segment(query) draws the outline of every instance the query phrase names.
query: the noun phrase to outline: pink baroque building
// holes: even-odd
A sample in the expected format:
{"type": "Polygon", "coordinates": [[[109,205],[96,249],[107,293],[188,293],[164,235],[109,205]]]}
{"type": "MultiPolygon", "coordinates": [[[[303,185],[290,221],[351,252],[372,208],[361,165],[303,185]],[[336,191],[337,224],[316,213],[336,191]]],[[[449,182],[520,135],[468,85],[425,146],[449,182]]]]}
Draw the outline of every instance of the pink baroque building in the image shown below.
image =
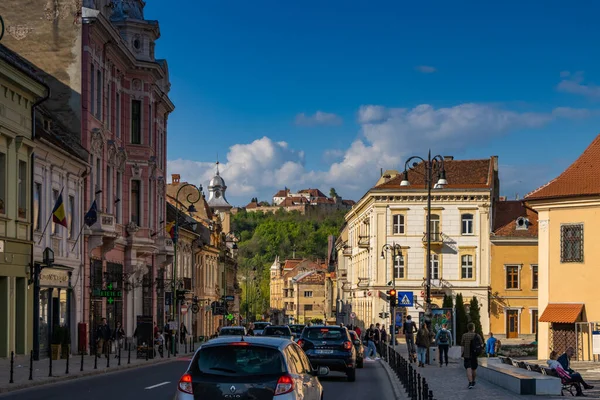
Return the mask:
{"type": "Polygon", "coordinates": [[[86,297],[84,303],[85,325],[80,326],[80,335],[88,337],[88,345],[94,348],[96,329],[103,318],[107,318],[110,328],[114,329],[117,323],[122,323],[127,336],[131,337],[136,329],[138,317],[143,317],[160,325],[164,325],[165,290],[170,284],[164,280],[164,271],[173,260],[173,246],[165,231],[165,181],[167,120],[174,107],[168,96],[170,85],[166,61],[154,57],[155,42],[160,36],[158,21],[144,20],[143,10],[145,2],[141,0],[85,0],[82,15],[83,26],[82,89],[82,144],[89,152],[91,169],[86,178],[85,204],[88,209],[95,200],[98,208],[97,220],[84,228],[85,246],[85,273],[86,297]]]}

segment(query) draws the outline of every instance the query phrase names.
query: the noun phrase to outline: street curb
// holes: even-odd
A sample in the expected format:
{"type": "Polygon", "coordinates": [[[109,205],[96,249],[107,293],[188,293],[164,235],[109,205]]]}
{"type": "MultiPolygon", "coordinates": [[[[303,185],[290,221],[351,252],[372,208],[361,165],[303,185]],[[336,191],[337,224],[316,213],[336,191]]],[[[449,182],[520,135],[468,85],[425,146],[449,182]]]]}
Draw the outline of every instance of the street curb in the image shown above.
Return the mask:
{"type": "Polygon", "coordinates": [[[34,380],[19,384],[11,384],[11,386],[0,387],[0,395],[12,392],[36,387],[46,385],[50,385],[69,381],[81,378],[85,378],[94,376],[120,372],[126,370],[137,368],[144,368],[164,364],[171,362],[180,361],[179,358],[186,357],[191,357],[192,353],[163,359],[149,363],[127,364],[110,368],[98,368],[97,370],[85,371],[84,372],[71,375],[65,375],[49,378],[51,379],[34,380]]]}
{"type": "Polygon", "coordinates": [[[396,399],[409,399],[403,387],[398,378],[392,370],[388,363],[381,358],[380,362],[383,366],[390,381],[396,399]]]}

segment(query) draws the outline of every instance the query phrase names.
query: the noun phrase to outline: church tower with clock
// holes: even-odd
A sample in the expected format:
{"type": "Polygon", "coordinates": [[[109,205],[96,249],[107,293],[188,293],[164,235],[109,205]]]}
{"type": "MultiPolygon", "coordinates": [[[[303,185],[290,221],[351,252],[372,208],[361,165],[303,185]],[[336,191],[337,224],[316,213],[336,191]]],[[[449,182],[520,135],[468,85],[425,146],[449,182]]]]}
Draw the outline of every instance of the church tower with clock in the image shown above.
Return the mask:
{"type": "Polygon", "coordinates": [[[213,212],[226,213],[230,211],[232,207],[228,202],[225,196],[227,187],[224,180],[220,175],[219,170],[219,163],[217,160],[216,165],[217,169],[216,174],[210,181],[208,186],[209,196],[207,203],[213,212]]]}

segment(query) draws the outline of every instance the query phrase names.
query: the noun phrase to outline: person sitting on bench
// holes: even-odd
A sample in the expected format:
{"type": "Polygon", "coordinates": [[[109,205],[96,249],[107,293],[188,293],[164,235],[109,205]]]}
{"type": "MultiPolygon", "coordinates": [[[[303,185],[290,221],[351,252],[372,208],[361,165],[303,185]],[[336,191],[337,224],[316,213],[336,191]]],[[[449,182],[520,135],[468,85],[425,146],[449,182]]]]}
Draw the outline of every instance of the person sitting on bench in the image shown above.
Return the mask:
{"type": "Polygon", "coordinates": [[[572,380],[576,382],[580,382],[585,390],[593,389],[593,386],[586,383],[583,379],[581,375],[570,368],[570,359],[574,356],[575,352],[573,347],[569,347],[564,354],[561,355],[557,360],[561,365],[566,372],[570,375],[572,380]]]}

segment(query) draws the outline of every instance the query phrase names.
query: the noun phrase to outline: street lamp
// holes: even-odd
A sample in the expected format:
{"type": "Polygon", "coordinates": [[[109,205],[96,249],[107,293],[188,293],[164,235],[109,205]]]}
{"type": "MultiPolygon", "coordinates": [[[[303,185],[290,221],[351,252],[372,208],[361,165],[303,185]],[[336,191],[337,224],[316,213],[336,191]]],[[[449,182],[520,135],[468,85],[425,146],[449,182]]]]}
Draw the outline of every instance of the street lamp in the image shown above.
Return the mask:
{"type": "MultiPolygon", "coordinates": [[[[448,184],[446,177],[444,163],[444,156],[438,155],[431,157],[431,150],[429,150],[427,160],[417,156],[410,157],[405,164],[404,175],[402,180],[400,186],[405,187],[410,186],[408,175],[409,163],[414,160],[419,160],[424,164],[425,172],[425,182],[427,190],[427,220],[426,229],[427,251],[426,289],[425,312],[425,322],[429,330],[431,330],[431,320],[432,316],[431,299],[431,275],[432,271],[431,252],[431,192],[435,174],[438,180],[434,187],[435,189],[442,188],[448,184]]],[[[415,167],[419,164],[415,162],[412,166],[415,167]]]]}
{"type": "MultiPolygon", "coordinates": [[[[179,197],[180,193],[184,188],[189,187],[195,189],[186,195],[186,200],[189,204],[186,211],[191,215],[196,212],[195,204],[202,199],[202,186],[196,186],[189,183],[185,183],[179,187],[175,197],[176,208],[175,225],[173,236],[174,252],[173,268],[172,271],[173,283],[177,282],[177,259],[179,219],[180,206],[179,197]]],[[[172,303],[174,308],[173,309],[172,316],[177,315],[177,329],[180,337],[181,334],[180,329],[181,324],[180,319],[180,311],[177,286],[174,284],[173,293],[175,298],[172,303]]],[[[175,355],[175,343],[173,340],[173,352],[175,355]]],[[[194,231],[196,227],[196,223],[192,223],[194,231]]],[[[178,348],[180,340],[177,340],[178,348]]]]}
{"type": "MultiPolygon", "coordinates": [[[[391,283],[394,290],[395,290],[395,263],[403,261],[401,250],[401,245],[394,243],[393,245],[387,244],[383,244],[381,254],[381,259],[385,259],[387,250],[392,252],[392,279],[391,283]]],[[[391,330],[392,344],[395,345],[396,343],[396,338],[395,309],[395,305],[391,307],[392,323],[392,332],[391,330]]]]}

